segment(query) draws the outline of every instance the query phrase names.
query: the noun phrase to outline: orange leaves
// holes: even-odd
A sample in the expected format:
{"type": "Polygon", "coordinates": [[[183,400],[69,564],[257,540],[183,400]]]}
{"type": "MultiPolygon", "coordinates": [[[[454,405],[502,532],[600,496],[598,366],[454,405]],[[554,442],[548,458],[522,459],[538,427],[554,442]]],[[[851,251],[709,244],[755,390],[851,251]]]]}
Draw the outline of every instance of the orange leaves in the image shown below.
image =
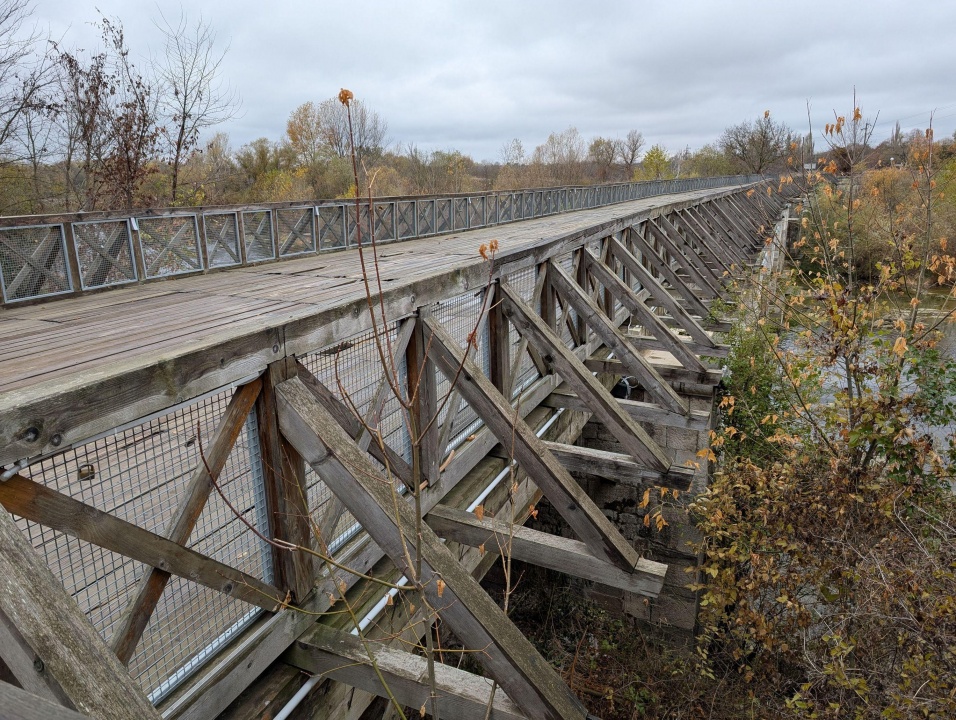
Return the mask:
{"type": "Polygon", "coordinates": [[[436,582],[436,586],[437,594],[439,598],[443,597],[444,592],[446,587],[446,583],[443,579],[439,577],[436,582]]]}
{"type": "Polygon", "coordinates": [[[484,519],[484,505],[479,505],[474,509],[474,513],[478,520],[481,521],[484,519]]]}
{"type": "Polygon", "coordinates": [[[906,340],[903,336],[899,336],[895,342],[893,347],[893,351],[897,356],[902,357],[905,353],[907,349],[907,345],[906,340]]]}
{"type": "Polygon", "coordinates": [[[479,253],[484,260],[490,260],[499,249],[499,244],[497,239],[493,239],[490,243],[486,244],[483,243],[479,248],[479,253]]]}
{"type": "Polygon", "coordinates": [[[534,505],[529,505],[529,516],[533,519],[537,519],[538,515],[538,512],[534,505]]]}
{"type": "Polygon", "coordinates": [[[347,107],[349,106],[355,95],[348,89],[342,88],[339,93],[338,98],[341,104],[347,107]]]}

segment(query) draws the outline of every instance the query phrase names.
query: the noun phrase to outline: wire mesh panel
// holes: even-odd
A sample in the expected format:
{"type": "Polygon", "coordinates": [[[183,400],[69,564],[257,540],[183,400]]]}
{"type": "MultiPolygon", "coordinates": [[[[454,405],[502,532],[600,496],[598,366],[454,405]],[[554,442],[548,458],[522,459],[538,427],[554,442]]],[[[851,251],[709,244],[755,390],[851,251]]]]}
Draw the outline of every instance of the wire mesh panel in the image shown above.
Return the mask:
{"type": "Polygon", "coordinates": [[[386,241],[396,239],[396,224],[395,203],[391,202],[374,204],[375,231],[375,237],[377,241],[386,241]]]}
{"type": "Polygon", "coordinates": [[[133,255],[132,240],[128,221],[124,219],[73,223],[71,227],[80,273],[80,284],[83,289],[118,285],[135,281],[137,276],[133,255]]]}
{"type": "Polygon", "coordinates": [[[236,212],[203,214],[203,222],[207,253],[207,262],[209,267],[224,267],[241,264],[241,257],[239,245],[238,220],[237,213],[236,212]]]}
{"type": "Polygon", "coordinates": [[[173,276],[202,269],[196,215],[137,218],[140,242],[146,277],[173,276]]]}
{"type": "MultiPolygon", "coordinates": [[[[226,388],[162,414],[148,418],[35,463],[22,472],[30,479],[152,532],[164,534],[182,499],[192,473],[200,462],[199,446],[209,442],[225,411],[233,391],[226,388]]],[[[258,612],[258,608],[176,578],[167,587],[132,660],[130,670],[148,693],[157,690],[232,625],[258,612]]],[[[128,605],[146,568],[142,564],[20,517],[16,522],[102,636],[108,641],[128,605]]],[[[189,547],[269,582],[272,578],[271,553],[262,541],[233,515],[216,493],[212,494],[190,538],[189,547]]],[[[249,418],[217,481],[230,501],[254,524],[265,530],[265,506],[254,413],[249,418]]]]}
{"type": "Polygon", "coordinates": [[[319,248],[323,250],[345,248],[346,244],[345,215],[347,211],[345,205],[338,204],[318,206],[318,232],[319,248]]]}
{"type": "Polygon", "coordinates": [[[24,227],[0,228],[0,286],[5,302],[54,295],[72,291],[72,286],[67,265],[64,235],[62,224],[24,227]]]}
{"type": "MultiPolygon", "coordinates": [[[[435,306],[434,317],[463,349],[470,346],[470,356],[487,376],[490,370],[490,346],[486,310],[484,306],[485,290],[475,293],[471,293],[440,302],[435,306]]],[[[460,397],[455,403],[445,403],[439,415],[439,424],[443,428],[450,413],[453,420],[447,435],[448,442],[444,452],[448,453],[481,427],[482,422],[472,408],[460,397]]],[[[437,392],[440,403],[452,390],[450,381],[442,374],[438,373],[437,392]]]]}
{"type": "Polygon", "coordinates": [[[411,238],[416,236],[416,201],[411,200],[407,201],[399,201],[395,203],[395,207],[397,231],[397,238],[402,239],[411,238]]]}
{"type": "MultiPolygon", "coordinates": [[[[398,323],[392,323],[386,331],[379,334],[379,346],[374,333],[368,332],[349,337],[335,345],[304,356],[301,360],[311,373],[363,421],[369,414],[384,377],[379,347],[387,357],[397,339],[398,323]]],[[[411,450],[405,418],[400,403],[389,388],[388,395],[380,413],[378,423],[369,425],[378,430],[387,445],[410,461],[411,450]]],[[[310,513],[314,521],[320,522],[333,496],[319,476],[308,466],[306,470],[307,496],[310,513]]],[[[341,544],[359,529],[350,513],[346,512],[334,520],[332,528],[321,528],[324,541],[331,549],[341,544]]],[[[400,388],[405,381],[404,358],[399,358],[395,365],[400,388]]]]}
{"type": "Polygon", "coordinates": [[[279,256],[284,257],[312,252],[316,251],[313,229],[313,207],[298,208],[278,209],[276,213],[279,241],[279,256]]]}
{"type": "MultiPolygon", "coordinates": [[[[507,282],[535,312],[540,315],[540,299],[534,299],[534,292],[537,276],[537,270],[533,267],[515,272],[507,276],[507,282]]],[[[526,388],[540,376],[539,372],[533,362],[529,353],[525,350],[521,356],[513,383],[512,398],[516,397],[526,388]]],[[[522,343],[522,338],[513,325],[508,324],[512,363],[522,343]]]]}
{"type": "Polygon", "coordinates": [[[241,213],[242,219],[246,261],[253,262],[274,259],[276,255],[274,241],[272,223],[272,212],[268,210],[261,210],[257,211],[245,211],[241,213]]]}
{"type": "MultiPolygon", "coordinates": [[[[558,334],[569,348],[574,348],[576,345],[568,323],[573,324],[577,322],[577,312],[571,307],[567,305],[567,313],[563,310],[560,302],[557,302],[555,310],[558,334]]],[[[569,252],[553,259],[573,279],[575,275],[573,254],[569,252]]]]}
{"type": "Polygon", "coordinates": [[[535,193],[531,191],[521,193],[521,210],[520,217],[516,217],[516,219],[529,219],[535,217],[535,193]]]}

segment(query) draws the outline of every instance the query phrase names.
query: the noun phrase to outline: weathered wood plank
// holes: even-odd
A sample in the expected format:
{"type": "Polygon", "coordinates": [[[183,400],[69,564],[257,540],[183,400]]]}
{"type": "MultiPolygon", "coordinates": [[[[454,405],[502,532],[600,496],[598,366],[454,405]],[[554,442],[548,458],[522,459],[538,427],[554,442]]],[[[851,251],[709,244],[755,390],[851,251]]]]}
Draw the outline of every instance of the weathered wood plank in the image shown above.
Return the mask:
{"type": "MultiPolygon", "coordinates": [[[[105,645],[99,635],[44,562],[35,552],[7,512],[0,512],[0,608],[30,646],[36,652],[71,703],[80,713],[107,720],[158,720],[159,716],[136,683],[105,645]]],[[[5,487],[17,479],[12,479],[0,487],[5,487]]],[[[43,700],[35,703],[41,708],[43,700]]]]}
{"type": "MultiPolygon", "coordinates": [[[[616,402],[621,409],[637,422],[646,422],[665,427],[671,427],[701,431],[710,429],[711,419],[710,413],[699,411],[690,411],[686,414],[674,413],[658,405],[651,403],[620,398],[615,398],[616,402]]],[[[587,403],[573,392],[565,388],[558,388],[545,398],[542,402],[543,406],[558,408],[563,407],[578,411],[586,411],[590,409],[587,403]]]]}
{"type": "Polygon", "coordinates": [[[84,715],[76,711],[5,682],[0,681],[0,715],[5,720],[88,720],[89,715],[84,715]]]}
{"type": "Polygon", "coordinates": [[[467,647],[483,651],[478,656],[483,665],[529,718],[545,720],[584,719],[587,713],[560,678],[456,560],[426,525],[418,532],[412,508],[403,500],[395,501],[395,491],[336,421],[320,404],[298,378],[277,387],[280,429],[341,499],[356,518],[404,573],[414,575],[408,564],[407,548],[417,548],[422,561],[421,586],[429,602],[467,647]],[[440,593],[436,581],[443,579],[444,590],[440,593]]]}
{"type": "Polygon", "coordinates": [[[583,542],[549,534],[487,516],[481,519],[470,513],[439,504],[425,517],[428,524],[440,536],[452,541],[476,547],[483,546],[485,551],[505,555],[510,554],[512,558],[576,577],[601,583],[656,599],[661,592],[667,569],[666,564],[640,559],[632,572],[626,572],[590,552],[583,542]]]}
{"type": "MultiPolygon", "coordinates": [[[[324,676],[382,697],[388,697],[389,692],[402,706],[430,708],[432,689],[428,683],[426,659],[375,641],[363,641],[352,634],[317,625],[299,638],[285,657],[287,661],[308,672],[324,676]],[[383,688],[378,672],[382,675],[388,688],[383,688]]],[[[441,717],[465,720],[523,720],[527,717],[500,689],[495,695],[490,714],[487,713],[493,681],[447,665],[435,663],[435,688],[441,717]]]]}
{"type": "Polygon", "coordinates": [[[610,481],[627,485],[645,487],[654,484],[680,490],[689,490],[695,471],[689,468],[672,465],[667,473],[658,473],[648,470],[627,455],[623,454],[572,445],[548,442],[547,447],[570,472],[585,473],[601,477],[610,481]]]}

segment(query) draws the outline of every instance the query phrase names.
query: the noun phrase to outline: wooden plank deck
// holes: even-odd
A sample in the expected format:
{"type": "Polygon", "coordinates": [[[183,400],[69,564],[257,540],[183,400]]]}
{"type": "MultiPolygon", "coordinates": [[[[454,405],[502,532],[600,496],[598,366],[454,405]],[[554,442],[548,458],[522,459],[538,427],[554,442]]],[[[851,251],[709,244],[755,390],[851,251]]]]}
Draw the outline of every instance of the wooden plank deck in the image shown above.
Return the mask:
{"type": "MultiPolygon", "coordinates": [[[[0,310],[0,464],[48,452],[201,393],[255,374],[275,359],[315,349],[361,329],[365,325],[363,273],[357,251],[350,250],[107,291],[93,295],[0,310]],[[38,430],[40,438],[29,442],[30,428],[38,430]]],[[[477,251],[481,243],[499,240],[498,266],[532,258],[554,243],[616,225],[624,226],[662,206],[680,205],[732,192],[740,188],[732,187],[645,198],[617,205],[382,246],[379,255],[381,286],[394,319],[418,306],[484,285],[488,272],[477,251]]]]}

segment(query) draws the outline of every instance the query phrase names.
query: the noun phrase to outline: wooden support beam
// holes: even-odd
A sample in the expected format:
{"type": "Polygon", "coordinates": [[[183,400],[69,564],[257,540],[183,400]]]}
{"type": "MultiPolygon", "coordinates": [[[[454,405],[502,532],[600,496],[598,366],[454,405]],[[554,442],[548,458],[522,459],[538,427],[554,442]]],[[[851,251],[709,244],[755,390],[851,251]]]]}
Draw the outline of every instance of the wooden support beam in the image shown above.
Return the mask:
{"type": "MultiPolygon", "coordinates": [[[[432,690],[428,682],[427,660],[423,657],[374,641],[360,639],[354,635],[317,624],[297,640],[284,657],[285,661],[307,672],[323,676],[381,697],[388,697],[389,692],[401,705],[416,708],[424,707],[430,712],[430,694],[432,690]],[[387,685],[387,690],[382,684],[379,673],[387,685]]],[[[492,680],[453,667],[435,662],[435,687],[441,717],[463,720],[525,720],[527,716],[501,691],[496,692],[490,714],[488,708],[492,687],[492,680]]]]}
{"type": "Polygon", "coordinates": [[[702,317],[706,317],[710,314],[708,307],[692,288],[683,280],[671,266],[669,262],[662,258],[637,228],[632,228],[629,237],[632,244],[642,257],[653,269],[659,275],[666,280],[671,287],[675,290],[689,307],[702,317]]]}
{"type": "Polygon", "coordinates": [[[694,469],[672,465],[668,472],[664,474],[649,471],[627,455],[619,453],[552,442],[546,442],[547,447],[570,472],[584,473],[600,477],[611,482],[632,486],[646,487],[651,484],[681,490],[689,490],[694,476],[694,469]]]}
{"type": "MultiPolygon", "coordinates": [[[[38,696],[58,706],[72,706],[69,699],[52,676],[40,657],[23,637],[13,622],[12,622],[0,608],[0,661],[0,665],[5,667],[22,688],[33,695],[38,696]]],[[[0,685],[5,684],[0,680],[0,685]]]]}
{"type": "MultiPolygon", "coordinates": [[[[723,379],[722,371],[709,369],[703,374],[689,371],[676,364],[658,362],[650,361],[662,378],[671,383],[687,383],[714,386],[718,385],[723,379]]],[[[593,372],[614,374],[619,376],[627,374],[619,360],[594,358],[584,360],[585,366],[593,372]]]]}
{"type": "Polygon", "coordinates": [[[527,337],[554,366],[557,372],[579,397],[584,399],[592,413],[615,437],[629,454],[643,462],[651,469],[661,472],[666,471],[671,463],[663,451],[646,432],[619,408],[610,393],[586,368],[581,361],[504,282],[501,289],[505,297],[505,313],[521,334],[527,337]]]}
{"type": "Polygon", "coordinates": [[[667,219],[675,233],[679,234],[689,246],[705,258],[705,262],[711,266],[715,275],[720,279],[730,275],[733,261],[726,261],[718,250],[724,249],[719,246],[715,248],[696,233],[694,229],[688,224],[680,213],[674,212],[667,219]]]}
{"type": "Polygon", "coordinates": [[[511,397],[513,388],[514,378],[510,353],[511,348],[509,326],[502,309],[502,300],[499,285],[496,281],[487,292],[493,293],[488,310],[489,335],[490,343],[490,360],[489,377],[494,385],[504,397],[511,397]]]}
{"type": "MultiPolygon", "coordinates": [[[[79,713],[112,720],[159,720],[160,716],[124,667],[103,643],[102,638],[24,536],[8,512],[0,512],[0,609],[28,645],[36,652],[71,704],[79,713]]],[[[0,706],[0,715],[7,715],[8,706],[5,701],[0,706]]],[[[20,476],[16,476],[0,486],[4,488],[20,476]]],[[[11,692],[5,687],[5,695],[10,698],[11,692]]],[[[46,701],[38,699],[36,708],[46,701]]]]}
{"type": "Polygon", "coordinates": [[[0,715],[5,720],[88,720],[88,716],[8,683],[0,681],[0,715]]]}
{"type": "MultiPolygon", "coordinates": [[[[544,444],[505,399],[495,389],[477,366],[465,357],[463,352],[443,328],[430,318],[425,321],[431,354],[440,370],[450,379],[456,377],[462,395],[518,464],[537,484],[576,534],[596,554],[623,570],[631,571],[640,559],[635,551],[555,458],[547,450],[544,444]]],[[[506,284],[502,288],[510,305],[513,301],[506,284]]],[[[592,375],[584,373],[596,383],[592,375]]]]}
{"type": "MultiPolygon", "coordinates": [[[[268,518],[272,539],[307,549],[312,546],[313,537],[304,464],[294,449],[285,442],[278,430],[275,401],[275,386],[297,373],[294,358],[289,357],[270,364],[264,376],[263,388],[256,405],[257,421],[268,518]]],[[[315,569],[314,557],[308,553],[271,545],[276,586],[291,594],[290,602],[297,603],[304,599],[312,587],[315,569]]]]}
{"type": "MultiPolygon", "coordinates": [[[[704,328],[671,294],[637,259],[622,243],[615,239],[611,243],[611,253],[640,284],[644,289],[648,291],[657,303],[670,313],[675,322],[698,342],[703,343],[713,342],[704,328]]],[[[704,317],[707,317],[707,309],[704,307],[704,317]]]]}
{"type": "MultiPolygon", "coordinates": [[[[720,358],[725,358],[729,356],[730,350],[730,346],[723,344],[715,344],[711,346],[702,345],[691,340],[683,340],[695,353],[701,356],[720,358]]],[[[657,339],[649,336],[633,334],[627,333],[628,342],[636,348],[640,350],[668,350],[657,339]]]]}
{"type": "MultiPolygon", "coordinates": [[[[194,469],[175,514],[167,527],[166,535],[173,544],[185,545],[206,504],[209,496],[214,490],[213,480],[218,478],[253,407],[262,387],[262,381],[258,378],[236,390],[212,438],[200,438],[196,441],[204,444],[205,464],[201,460],[194,469]]],[[[152,565],[138,581],[136,590],[114,632],[109,644],[123,665],[128,664],[155,608],[171,576],[168,570],[152,565]]]]}
{"type": "Polygon", "coordinates": [[[652,311],[646,304],[638,299],[630,288],[625,285],[621,279],[590,253],[585,253],[587,268],[600,283],[611,292],[634,317],[659,340],[668,347],[670,352],[686,369],[706,374],[706,368],[694,353],[689,350],[670,330],[659,316],[652,311]]]}
{"type": "Polygon", "coordinates": [[[439,536],[451,541],[475,547],[483,546],[485,551],[505,555],[509,554],[514,559],[583,579],[598,582],[630,592],[653,598],[659,597],[667,570],[666,564],[641,559],[632,572],[625,572],[591,553],[582,542],[535,530],[500,519],[487,516],[481,519],[471,513],[444,505],[438,505],[425,517],[428,524],[439,536]]]}
{"type": "Polygon", "coordinates": [[[560,678],[426,525],[419,531],[413,509],[406,501],[396,497],[396,490],[297,377],[277,387],[280,429],[340,498],[373,539],[406,575],[414,577],[408,553],[421,555],[422,575],[417,582],[431,607],[435,609],[466,647],[482,651],[477,656],[487,671],[530,719],[535,720],[585,719],[587,712],[560,678]]]}
{"type": "Polygon", "coordinates": [[[668,253],[672,259],[678,262],[699,288],[712,297],[719,297],[721,293],[721,282],[717,276],[696,252],[686,244],[684,238],[667,222],[662,218],[656,218],[657,222],[649,221],[648,227],[668,253]]]}
{"type": "MultiPolygon", "coordinates": [[[[364,430],[363,426],[332,392],[313,376],[300,362],[298,368],[298,377],[325,409],[353,439],[360,437],[364,430]]],[[[375,442],[370,442],[367,449],[374,458],[389,468],[392,474],[408,486],[413,484],[412,468],[401,456],[386,444],[382,446],[375,442]]]]}
{"type": "MultiPolygon", "coordinates": [[[[592,330],[615,354],[628,370],[628,374],[637,378],[642,386],[655,401],[672,412],[683,413],[688,412],[688,405],[627,342],[614,323],[599,309],[594,301],[557,264],[552,264],[549,278],[552,285],[567,301],[592,330]]],[[[674,336],[665,328],[666,335],[674,336]]]]}
{"type": "MultiPolygon", "coordinates": [[[[700,431],[709,430],[711,426],[711,417],[710,413],[699,411],[690,411],[687,415],[671,412],[656,404],[619,398],[615,398],[617,405],[636,422],[647,422],[655,425],[700,431]]],[[[571,409],[577,411],[588,411],[589,407],[584,401],[572,392],[563,388],[559,388],[547,396],[541,404],[546,407],[571,409]]]]}
{"type": "MultiPolygon", "coordinates": [[[[406,351],[407,397],[411,403],[408,417],[410,424],[408,431],[412,448],[412,488],[416,477],[421,477],[429,484],[437,483],[443,454],[448,441],[439,425],[436,369],[433,362],[428,358],[422,323],[417,322],[406,351]]],[[[454,420],[457,408],[455,403],[449,407],[449,421],[454,420]]]]}
{"type": "Polygon", "coordinates": [[[11,513],[162,570],[205,586],[229,596],[271,611],[281,603],[283,595],[277,588],[241,571],[56,491],[15,473],[8,481],[0,484],[0,503],[11,513]]]}

